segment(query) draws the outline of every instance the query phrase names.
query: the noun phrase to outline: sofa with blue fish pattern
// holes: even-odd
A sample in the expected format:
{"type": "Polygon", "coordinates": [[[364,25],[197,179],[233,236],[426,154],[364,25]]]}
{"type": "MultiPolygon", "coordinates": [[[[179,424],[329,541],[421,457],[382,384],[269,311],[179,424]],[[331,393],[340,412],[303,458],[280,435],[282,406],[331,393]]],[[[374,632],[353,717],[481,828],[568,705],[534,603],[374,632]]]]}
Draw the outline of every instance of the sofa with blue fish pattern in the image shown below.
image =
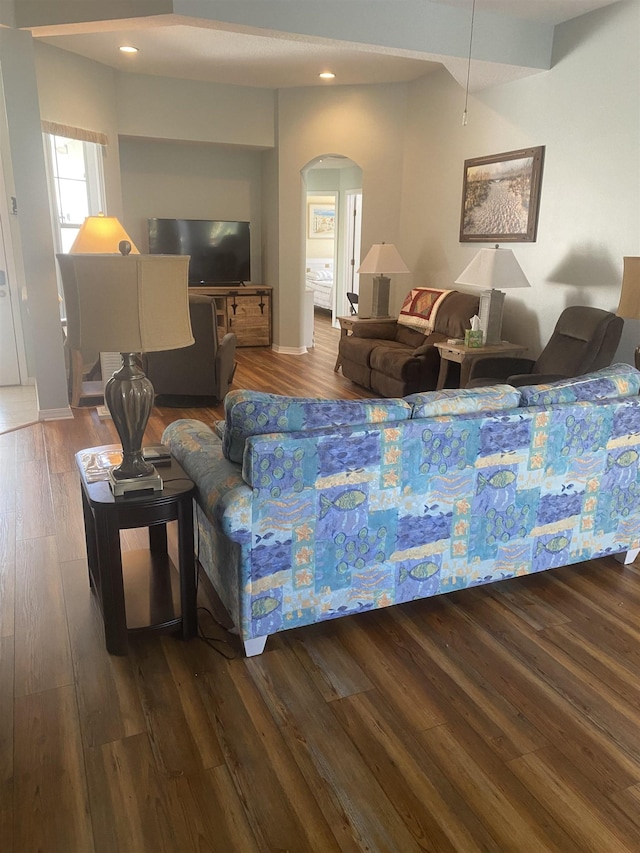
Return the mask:
{"type": "Polygon", "coordinates": [[[247,654],[260,654],[270,633],[604,556],[632,554],[640,547],[640,372],[628,365],[619,364],[576,379],[517,388],[506,385],[415,394],[402,399],[340,401],[292,398],[251,391],[231,391],[225,399],[225,421],[211,427],[197,420],[179,420],[166,427],[163,440],[196,484],[197,544],[199,559],[240,634],[247,654]]]}

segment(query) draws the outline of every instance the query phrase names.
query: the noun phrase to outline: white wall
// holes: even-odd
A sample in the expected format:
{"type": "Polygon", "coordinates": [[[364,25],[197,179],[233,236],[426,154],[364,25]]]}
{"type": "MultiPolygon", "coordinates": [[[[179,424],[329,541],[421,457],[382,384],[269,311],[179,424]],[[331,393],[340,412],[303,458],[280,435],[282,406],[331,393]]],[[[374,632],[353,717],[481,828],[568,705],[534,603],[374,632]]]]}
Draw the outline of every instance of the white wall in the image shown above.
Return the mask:
{"type": "Polygon", "coordinates": [[[141,251],[148,251],[148,217],[167,218],[214,219],[247,221],[251,222],[251,261],[252,279],[254,283],[263,283],[261,248],[261,153],[238,147],[140,139],[121,139],[120,154],[125,228],[141,251]]]}
{"type": "Polygon", "coordinates": [[[123,213],[120,186],[120,172],[116,102],[116,74],[111,68],[41,42],[34,42],[41,115],[43,119],[81,128],[106,133],[109,142],[104,150],[103,165],[104,169],[107,213],[121,218],[123,213]]]}
{"type": "Polygon", "coordinates": [[[185,140],[248,146],[265,149],[274,146],[274,91],[267,89],[242,87],[155,76],[121,73],[117,75],[118,125],[120,134],[161,139],[185,140]]]}
{"type": "MultiPolygon", "coordinates": [[[[303,333],[301,282],[304,270],[305,197],[301,170],[317,157],[328,154],[343,154],[361,167],[363,176],[363,210],[362,245],[365,252],[373,242],[397,242],[400,226],[403,146],[406,118],[407,84],[280,90],[278,94],[278,243],[272,242],[271,225],[263,224],[270,250],[278,253],[278,285],[281,300],[274,326],[275,339],[281,348],[294,350],[301,345],[303,333]]],[[[371,281],[361,280],[362,312],[365,316],[371,305],[371,281]]]]}
{"type": "MultiPolygon", "coordinates": [[[[527,344],[534,358],[548,339],[559,314],[567,305],[584,304],[615,311],[618,301],[624,255],[640,255],[640,51],[640,1],[629,0],[578,18],[556,28],[554,67],[544,74],[500,86],[470,98],[468,127],[462,127],[463,92],[442,71],[412,85],[405,154],[400,252],[413,271],[413,282],[448,288],[481,246],[458,243],[464,159],[539,145],[546,146],[537,242],[510,244],[532,284],[532,289],[507,291],[503,331],[505,338],[527,344]]],[[[640,339],[640,323],[627,321],[617,358],[632,363],[632,350],[640,339]]]]}

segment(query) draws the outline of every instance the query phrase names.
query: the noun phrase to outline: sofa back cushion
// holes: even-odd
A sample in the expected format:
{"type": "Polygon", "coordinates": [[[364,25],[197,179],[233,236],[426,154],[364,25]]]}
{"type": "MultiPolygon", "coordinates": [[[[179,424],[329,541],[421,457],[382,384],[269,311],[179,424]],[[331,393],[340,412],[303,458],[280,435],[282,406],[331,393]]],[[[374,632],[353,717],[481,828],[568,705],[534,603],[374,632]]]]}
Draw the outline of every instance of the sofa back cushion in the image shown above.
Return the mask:
{"type": "Polygon", "coordinates": [[[465,330],[470,328],[470,319],[479,312],[479,296],[473,294],[456,291],[451,291],[440,307],[435,318],[434,331],[448,337],[463,338],[465,330]]]}
{"type": "Polygon", "coordinates": [[[412,419],[446,415],[456,415],[495,411],[516,408],[520,402],[520,390],[508,385],[495,385],[491,386],[468,389],[444,389],[440,391],[418,393],[404,397],[405,401],[412,405],[412,419]]]}
{"type": "Polygon", "coordinates": [[[419,347],[425,340],[425,336],[423,330],[414,329],[399,323],[396,326],[396,331],[395,340],[399,343],[403,344],[412,349],[419,347]]]}
{"type": "Polygon", "coordinates": [[[223,435],[223,452],[225,457],[235,462],[242,462],[246,438],[255,435],[293,432],[330,427],[407,420],[411,417],[411,405],[401,399],[334,400],[289,397],[248,390],[236,390],[228,393],[225,398],[225,427],[223,435]]]}
{"type": "Polygon", "coordinates": [[[640,371],[628,364],[619,363],[581,376],[543,384],[524,386],[520,388],[522,406],[543,405],[589,401],[634,396],[638,395],[640,388],[640,371]]]}

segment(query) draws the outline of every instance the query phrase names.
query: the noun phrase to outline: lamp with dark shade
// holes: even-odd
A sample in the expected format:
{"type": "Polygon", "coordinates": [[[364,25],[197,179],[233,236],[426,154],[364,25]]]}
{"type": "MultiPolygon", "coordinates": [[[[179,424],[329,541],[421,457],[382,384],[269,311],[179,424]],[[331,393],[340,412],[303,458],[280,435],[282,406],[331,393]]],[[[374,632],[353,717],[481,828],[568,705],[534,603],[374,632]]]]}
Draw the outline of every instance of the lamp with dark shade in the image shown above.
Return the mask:
{"type": "MultiPolygon", "coordinates": [[[[616,313],[619,316],[626,319],[640,319],[640,257],[627,256],[622,259],[624,263],[622,285],[619,303],[616,313]]],[[[635,367],[640,370],[640,345],[636,347],[634,355],[635,367]]]]}
{"type": "Polygon", "coordinates": [[[502,249],[497,245],[493,248],[481,249],[455,281],[455,283],[481,287],[485,290],[480,295],[480,304],[479,311],[480,329],[484,332],[483,342],[486,346],[501,343],[502,316],[505,296],[501,289],[531,286],[511,249],[502,249]]]}
{"type": "Polygon", "coordinates": [[[110,482],[114,496],[144,489],[162,490],[162,480],[155,467],[143,458],[142,441],[154,400],[153,385],[137,363],[137,353],[176,349],[194,344],[190,322],[188,292],[188,256],[89,254],[58,254],[57,258],[64,281],[68,323],[77,329],[78,346],[90,345],[99,350],[120,352],[122,364],[105,385],[105,400],[121,440],[123,451],[122,463],[111,471],[110,482]]]}
{"type": "Polygon", "coordinates": [[[390,279],[387,274],[392,273],[406,273],[410,272],[394,245],[384,243],[378,244],[373,244],[357,271],[358,274],[374,274],[373,283],[371,318],[389,317],[390,279]]]}

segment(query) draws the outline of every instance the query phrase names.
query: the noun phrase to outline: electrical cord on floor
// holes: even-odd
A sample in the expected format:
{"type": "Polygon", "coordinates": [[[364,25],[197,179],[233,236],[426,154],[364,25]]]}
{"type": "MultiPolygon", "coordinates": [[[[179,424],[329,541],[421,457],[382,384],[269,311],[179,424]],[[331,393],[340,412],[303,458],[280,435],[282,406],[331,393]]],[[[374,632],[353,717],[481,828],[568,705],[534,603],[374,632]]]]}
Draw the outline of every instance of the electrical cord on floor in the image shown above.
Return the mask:
{"type": "MultiPolygon", "coordinates": [[[[226,639],[219,637],[207,636],[198,622],[198,638],[205,642],[209,647],[228,660],[234,659],[238,657],[238,652],[234,650],[232,644],[226,639]]],[[[227,629],[219,622],[208,608],[200,606],[196,610],[206,612],[216,626],[226,633],[228,633],[227,629]]]]}
{"type": "MultiPolygon", "coordinates": [[[[229,660],[238,657],[238,652],[233,649],[231,643],[226,639],[218,637],[214,637],[206,635],[198,620],[198,638],[219,654],[229,660]]],[[[197,520],[198,508],[196,504],[196,516],[194,530],[195,535],[194,552],[196,567],[200,566],[199,553],[200,555],[200,527],[197,520]]],[[[228,634],[227,630],[219,621],[209,609],[203,606],[198,606],[196,611],[202,611],[208,614],[214,624],[226,634],[228,634]]],[[[196,601],[199,587],[200,570],[197,568],[196,573],[196,601]]]]}

